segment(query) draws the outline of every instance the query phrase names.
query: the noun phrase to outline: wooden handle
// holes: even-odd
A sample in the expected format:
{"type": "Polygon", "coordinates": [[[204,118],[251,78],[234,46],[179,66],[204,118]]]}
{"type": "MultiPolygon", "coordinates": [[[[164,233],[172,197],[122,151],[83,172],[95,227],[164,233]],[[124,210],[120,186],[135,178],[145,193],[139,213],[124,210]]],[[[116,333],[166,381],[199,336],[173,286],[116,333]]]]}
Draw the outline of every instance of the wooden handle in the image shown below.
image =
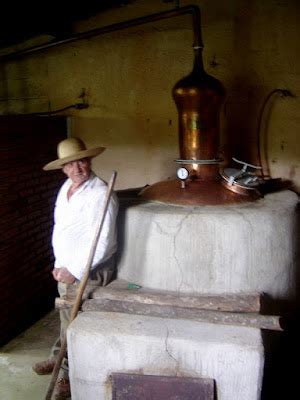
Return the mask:
{"type": "MultiPolygon", "coordinates": [[[[83,277],[80,282],[77,292],[75,302],[73,306],[71,311],[71,315],[69,323],[71,323],[76,317],[80,307],[83,293],[88,281],[91,267],[100,235],[102,230],[105,218],[108,208],[114,185],[116,178],[117,173],[118,172],[114,171],[111,177],[109,182],[99,223],[97,227],[88,258],[83,277]]],[[[45,400],[51,400],[53,392],[57,379],[61,365],[67,349],[67,344],[66,333],[65,333],[55,365],[52,375],[48,390],[46,395],[45,400]]]]}

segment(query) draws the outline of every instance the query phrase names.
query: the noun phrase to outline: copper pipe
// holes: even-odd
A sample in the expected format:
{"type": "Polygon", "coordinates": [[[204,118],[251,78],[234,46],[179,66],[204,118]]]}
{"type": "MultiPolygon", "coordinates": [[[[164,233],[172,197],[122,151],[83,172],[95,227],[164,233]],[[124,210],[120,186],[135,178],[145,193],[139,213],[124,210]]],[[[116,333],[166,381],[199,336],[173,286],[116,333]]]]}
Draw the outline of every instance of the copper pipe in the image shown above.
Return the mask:
{"type": "Polygon", "coordinates": [[[90,30],[72,35],[64,39],[37,46],[34,46],[27,49],[21,50],[15,52],[0,56],[0,60],[8,61],[18,57],[23,56],[66,44],[79,40],[88,39],[92,37],[140,25],[151,22],[175,17],[181,15],[188,14],[192,14],[193,20],[193,27],[194,39],[193,46],[203,48],[200,25],[201,20],[199,7],[192,5],[178,8],[133,19],[90,30]]]}
{"type": "Polygon", "coordinates": [[[258,160],[259,164],[262,168],[262,172],[261,174],[263,178],[270,179],[270,168],[268,156],[267,145],[267,137],[261,133],[262,122],[265,109],[267,104],[273,95],[280,93],[282,97],[294,97],[293,93],[287,89],[276,88],[269,93],[265,99],[261,108],[259,115],[257,127],[257,132],[256,139],[257,137],[258,160]]]}

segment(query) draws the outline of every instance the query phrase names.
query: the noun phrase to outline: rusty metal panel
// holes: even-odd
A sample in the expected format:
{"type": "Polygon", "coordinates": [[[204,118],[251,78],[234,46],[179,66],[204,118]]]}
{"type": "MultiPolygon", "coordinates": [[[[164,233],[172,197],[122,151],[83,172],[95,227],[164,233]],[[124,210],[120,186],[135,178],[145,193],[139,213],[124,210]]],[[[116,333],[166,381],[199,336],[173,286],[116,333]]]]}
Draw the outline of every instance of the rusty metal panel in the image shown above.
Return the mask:
{"type": "Polygon", "coordinates": [[[111,375],[112,381],[112,400],[214,400],[214,380],[206,378],[174,377],[164,376],[144,375],[120,373],[114,373],[111,375]]]}

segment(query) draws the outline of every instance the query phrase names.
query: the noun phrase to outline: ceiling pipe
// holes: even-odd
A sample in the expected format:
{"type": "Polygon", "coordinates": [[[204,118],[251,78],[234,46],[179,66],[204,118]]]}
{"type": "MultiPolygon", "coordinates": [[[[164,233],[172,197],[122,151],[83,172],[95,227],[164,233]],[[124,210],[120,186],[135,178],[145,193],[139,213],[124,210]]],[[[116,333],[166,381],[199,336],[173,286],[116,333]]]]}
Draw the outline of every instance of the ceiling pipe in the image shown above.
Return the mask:
{"type": "Polygon", "coordinates": [[[41,45],[31,47],[6,54],[0,56],[0,61],[9,61],[17,58],[53,48],[59,46],[71,43],[80,40],[88,39],[97,36],[108,33],[133,27],[155,21],[172,18],[180,15],[191,14],[193,18],[193,33],[194,37],[193,42],[193,47],[197,49],[203,49],[203,44],[201,34],[201,16],[199,7],[194,5],[191,5],[153,14],[117,23],[83,32],[78,33],[61,40],[54,41],[41,45]]]}
{"type": "Polygon", "coordinates": [[[193,28],[194,69],[189,75],[178,82],[173,89],[173,96],[179,112],[179,126],[180,150],[181,162],[187,166],[190,176],[186,190],[182,190],[178,184],[178,180],[167,180],[150,186],[140,193],[141,197],[147,200],[155,200],[168,203],[193,205],[202,204],[216,204],[237,203],[246,200],[221,185],[218,169],[219,160],[217,155],[219,143],[219,112],[225,93],[223,86],[219,81],[206,73],[203,67],[202,53],[203,45],[201,34],[201,16],[199,7],[192,5],[182,7],[129,20],[79,33],[70,36],[64,39],[37,46],[35,46],[8,54],[0,56],[0,61],[7,61],[77,41],[87,39],[104,34],[133,27],[151,22],[162,20],[188,14],[192,14],[193,28]]]}

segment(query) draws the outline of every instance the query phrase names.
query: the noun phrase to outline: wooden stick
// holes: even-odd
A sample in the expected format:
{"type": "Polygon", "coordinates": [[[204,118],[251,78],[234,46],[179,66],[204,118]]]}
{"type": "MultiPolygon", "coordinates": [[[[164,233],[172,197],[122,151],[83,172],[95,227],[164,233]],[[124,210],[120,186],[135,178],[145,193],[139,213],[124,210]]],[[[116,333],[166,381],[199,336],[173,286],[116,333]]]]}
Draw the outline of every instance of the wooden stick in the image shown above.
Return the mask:
{"type": "MultiPolygon", "coordinates": [[[[95,253],[98,242],[103,226],[109,203],[116,178],[117,173],[114,171],[110,179],[107,190],[99,223],[97,227],[88,258],[83,277],[80,282],[77,292],[76,299],[71,311],[71,315],[69,323],[73,321],[77,315],[81,304],[82,295],[86,286],[89,276],[92,263],[95,253]]],[[[57,379],[61,365],[67,349],[67,339],[65,334],[61,344],[60,352],[59,352],[53,372],[49,387],[46,395],[45,400],[51,400],[53,392],[57,379]]]]}

